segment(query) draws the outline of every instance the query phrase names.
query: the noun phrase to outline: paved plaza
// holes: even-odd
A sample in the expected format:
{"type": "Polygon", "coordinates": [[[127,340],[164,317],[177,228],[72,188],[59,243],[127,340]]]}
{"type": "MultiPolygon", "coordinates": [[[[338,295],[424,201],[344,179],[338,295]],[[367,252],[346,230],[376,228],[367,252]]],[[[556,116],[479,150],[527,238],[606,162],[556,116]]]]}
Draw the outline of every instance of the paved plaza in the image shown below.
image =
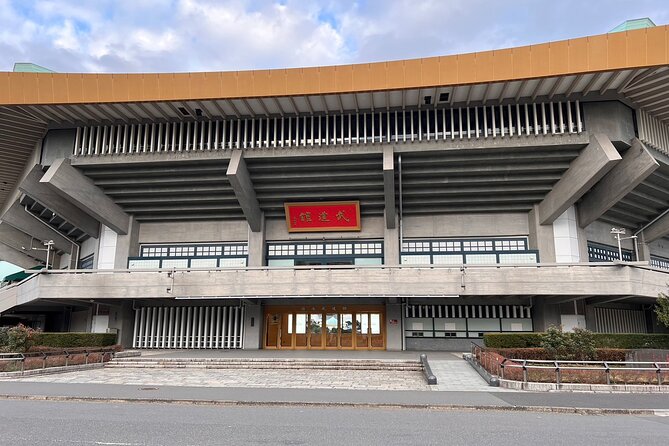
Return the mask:
{"type": "Polygon", "coordinates": [[[421,372],[373,371],[365,370],[261,369],[177,369],[105,368],[49,375],[22,378],[21,381],[63,383],[117,384],[145,386],[231,387],[323,389],[397,390],[429,390],[421,372]]]}
{"type": "Polygon", "coordinates": [[[417,371],[385,370],[332,370],[310,369],[239,369],[183,368],[109,368],[75,371],[59,374],[31,376],[17,379],[26,382],[94,384],[116,384],[146,386],[222,387],[321,389],[379,390],[446,391],[501,391],[497,388],[492,388],[463,360],[454,354],[441,355],[430,361],[433,373],[438,377],[438,386],[428,386],[422,373],[417,371]]]}

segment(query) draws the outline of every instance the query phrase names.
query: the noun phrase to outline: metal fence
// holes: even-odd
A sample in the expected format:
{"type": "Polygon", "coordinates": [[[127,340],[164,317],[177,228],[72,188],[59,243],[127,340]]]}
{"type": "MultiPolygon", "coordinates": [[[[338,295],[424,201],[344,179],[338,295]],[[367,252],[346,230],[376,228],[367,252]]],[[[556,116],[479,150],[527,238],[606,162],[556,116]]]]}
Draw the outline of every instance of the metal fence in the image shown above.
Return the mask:
{"type": "Polygon", "coordinates": [[[89,358],[91,354],[100,354],[100,363],[106,362],[104,359],[111,360],[116,350],[113,348],[101,348],[97,349],[62,350],[43,352],[15,353],[0,353],[0,364],[20,364],[19,369],[14,371],[26,372],[26,361],[34,358],[41,359],[41,367],[37,367],[43,369],[48,368],[47,363],[49,358],[58,357],[64,357],[65,362],[64,365],[69,367],[71,358],[78,355],[84,355],[84,364],[89,364],[89,358]]]}
{"type": "Polygon", "coordinates": [[[498,376],[502,379],[514,380],[515,376],[510,372],[514,370],[522,370],[522,382],[550,382],[562,385],[564,375],[571,372],[584,372],[581,377],[587,380],[595,379],[604,373],[606,385],[611,385],[613,381],[612,377],[626,377],[630,372],[649,378],[647,384],[668,385],[666,374],[669,374],[669,362],[619,361],[554,360],[532,360],[504,358],[499,354],[489,351],[477,344],[472,342],[471,347],[472,358],[482,367],[490,373],[498,376]],[[542,375],[546,380],[532,380],[529,373],[534,370],[550,372],[542,375]],[[655,383],[651,382],[651,376],[654,376],[655,383]]]}

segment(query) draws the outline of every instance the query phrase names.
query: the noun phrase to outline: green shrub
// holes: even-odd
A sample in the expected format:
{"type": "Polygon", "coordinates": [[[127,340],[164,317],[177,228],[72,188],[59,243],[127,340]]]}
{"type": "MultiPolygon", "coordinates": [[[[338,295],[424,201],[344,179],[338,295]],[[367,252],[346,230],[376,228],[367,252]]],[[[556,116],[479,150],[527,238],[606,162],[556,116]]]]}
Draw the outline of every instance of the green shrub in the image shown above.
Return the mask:
{"type": "MultiPolygon", "coordinates": [[[[645,348],[664,349],[669,349],[669,334],[624,334],[602,333],[593,333],[592,336],[594,340],[596,348],[621,349],[641,349],[645,348]]],[[[526,348],[541,347],[541,333],[538,332],[534,333],[486,333],[483,338],[485,346],[491,348],[526,348]]]]}
{"type": "Polygon", "coordinates": [[[41,332],[34,335],[34,345],[39,346],[61,348],[88,347],[102,347],[111,346],[116,344],[116,334],[110,333],[63,333],[41,332]]]}
{"type": "Polygon", "coordinates": [[[595,336],[597,347],[604,348],[640,349],[648,348],[659,349],[669,349],[669,334],[624,334],[602,333],[595,336]]]}
{"type": "Polygon", "coordinates": [[[661,294],[658,298],[654,309],[658,320],[664,326],[669,328],[669,298],[666,294],[661,294]]]}
{"type": "MultiPolygon", "coordinates": [[[[554,358],[546,349],[542,348],[492,348],[488,350],[510,359],[541,360],[553,360],[554,358]]],[[[601,348],[595,350],[593,359],[597,361],[625,361],[627,356],[628,350],[620,349],[609,349],[601,348]]]]}
{"type": "Polygon", "coordinates": [[[483,337],[484,343],[486,347],[495,348],[537,348],[541,346],[541,342],[540,333],[486,333],[483,337]]]}

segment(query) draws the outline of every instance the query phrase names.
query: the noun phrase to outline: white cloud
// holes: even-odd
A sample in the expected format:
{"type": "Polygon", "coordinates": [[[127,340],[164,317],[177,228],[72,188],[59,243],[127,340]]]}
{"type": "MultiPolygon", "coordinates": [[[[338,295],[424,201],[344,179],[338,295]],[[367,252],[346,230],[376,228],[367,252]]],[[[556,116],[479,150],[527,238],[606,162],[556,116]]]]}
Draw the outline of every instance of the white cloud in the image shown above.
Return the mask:
{"type": "Polygon", "coordinates": [[[639,0],[632,2],[623,0],[540,2],[529,0],[488,1],[480,0],[311,0],[98,0],[94,1],[70,0],[0,0],[0,60],[5,62],[1,69],[10,69],[14,61],[31,61],[58,71],[93,71],[116,72],[224,70],[308,66],[429,56],[499,48],[604,32],[626,19],[649,15],[658,23],[669,22],[669,13],[662,0],[639,0]]]}

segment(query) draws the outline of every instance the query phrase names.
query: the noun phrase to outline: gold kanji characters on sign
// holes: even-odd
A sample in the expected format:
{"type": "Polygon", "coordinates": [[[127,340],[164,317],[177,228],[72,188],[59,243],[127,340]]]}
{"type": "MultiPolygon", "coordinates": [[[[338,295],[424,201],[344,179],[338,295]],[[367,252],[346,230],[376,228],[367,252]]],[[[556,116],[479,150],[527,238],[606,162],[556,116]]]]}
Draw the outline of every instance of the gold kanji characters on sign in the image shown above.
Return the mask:
{"type": "Polygon", "coordinates": [[[341,221],[350,222],[350,219],[346,217],[346,216],[343,210],[341,210],[337,212],[336,217],[337,221],[341,221]]]}

